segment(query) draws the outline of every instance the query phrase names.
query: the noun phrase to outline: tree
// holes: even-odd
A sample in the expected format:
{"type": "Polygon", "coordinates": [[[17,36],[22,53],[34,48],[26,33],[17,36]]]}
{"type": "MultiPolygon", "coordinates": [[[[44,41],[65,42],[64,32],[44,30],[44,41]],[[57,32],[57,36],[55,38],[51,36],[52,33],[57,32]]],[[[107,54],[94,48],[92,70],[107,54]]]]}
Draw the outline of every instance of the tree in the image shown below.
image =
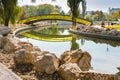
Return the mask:
{"type": "Polygon", "coordinates": [[[9,24],[10,19],[13,14],[14,11],[17,4],[17,0],[0,0],[0,9],[1,11],[0,12],[2,12],[4,24],[6,26],[10,25],[9,24]]]}
{"type": "Polygon", "coordinates": [[[82,17],[84,17],[86,8],[86,1],[84,0],[67,0],[67,3],[70,8],[70,10],[72,14],[72,29],[77,29],[76,24],[77,10],[78,12],[80,2],[82,2],[82,17]]]}
{"type": "Polygon", "coordinates": [[[20,18],[22,15],[23,11],[21,7],[17,6],[16,6],[14,11],[10,18],[10,22],[13,24],[17,23],[17,22],[20,18]]]}
{"type": "Polygon", "coordinates": [[[116,20],[120,18],[120,10],[117,11],[111,14],[112,19],[115,20],[116,20]]]}

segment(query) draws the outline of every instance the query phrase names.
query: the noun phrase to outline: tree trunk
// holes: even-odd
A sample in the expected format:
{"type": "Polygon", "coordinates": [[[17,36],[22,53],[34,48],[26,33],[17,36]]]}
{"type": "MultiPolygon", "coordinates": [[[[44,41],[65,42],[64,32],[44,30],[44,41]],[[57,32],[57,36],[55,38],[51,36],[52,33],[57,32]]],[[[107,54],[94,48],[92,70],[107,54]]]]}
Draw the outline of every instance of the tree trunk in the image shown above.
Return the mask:
{"type": "Polygon", "coordinates": [[[74,9],[72,12],[72,29],[75,30],[77,29],[76,24],[76,14],[74,13],[76,13],[74,9]]]}
{"type": "Polygon", "coordinates": [[[76,6],[75,8],[76,3],[75,5],[76,2],[74,0],[73,5],[73,6],[71,10],[72,12],[72,29],[75,30],[77,29],[76,24],[76,6]]]}
{"type": "Polygon", "coordinates": [[[10,9],[5,7],[4,12],[5,19],[4,24],[5,26],[9,26],[9,21],[11,16],[10,9]]]}
{"type": "Polygon", "coordinates": [[[4,24],[6,26],[10,25],[9,24],[9,18],[6,18],[4,24]]]}

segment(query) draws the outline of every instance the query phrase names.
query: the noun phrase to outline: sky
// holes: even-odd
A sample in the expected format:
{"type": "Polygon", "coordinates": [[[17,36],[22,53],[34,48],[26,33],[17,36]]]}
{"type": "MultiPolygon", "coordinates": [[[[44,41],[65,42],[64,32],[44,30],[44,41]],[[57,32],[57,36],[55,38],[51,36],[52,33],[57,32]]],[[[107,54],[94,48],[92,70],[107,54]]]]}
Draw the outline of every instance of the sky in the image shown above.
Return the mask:
{"type": "MultiPolygon", "coordinates": [[[[87,4],[87,11],[91,11],[91,10],[95,11],[98,10],[102,10],[104,12],[108,12],[108,8],[120,8],[120,0],[86,0],[87,4]]],[[[50,0],[36,0],[36,2],[35,3],[31,3],[31,0],[17,0],[19,1],[18,4],[21,5],[36,5],[48,3],[47,4],[57,5],[61,6],[64,11],[67,12],[69,11],[69,9],[67,5],[67,0],[56,0],[56,2],[54,2],[50,0]]]]}

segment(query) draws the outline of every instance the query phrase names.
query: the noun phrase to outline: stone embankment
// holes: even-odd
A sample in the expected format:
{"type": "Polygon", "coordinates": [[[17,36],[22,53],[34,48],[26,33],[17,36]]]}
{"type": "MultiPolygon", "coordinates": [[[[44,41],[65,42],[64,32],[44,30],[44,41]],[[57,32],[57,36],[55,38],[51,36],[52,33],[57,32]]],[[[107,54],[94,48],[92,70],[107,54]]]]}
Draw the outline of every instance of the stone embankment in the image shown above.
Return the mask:
{"type": "MultiPolygon", "coordinates": [[[[38,78],[41,74],[42,73],[46,73],[50,75],[53,75],[54,73],[58,73],[57,76],[61,77],[59,78],[53,78],[50,80],[119,80],[118,77],[118,75],[114,74],[105,74],[101,73],[93,72],[90,71],[91,65],[91,55],[87,52],[80,49],[72,51],[66,51],[62,54],[61,54],[60,58],[57,58],[55,54],[48,51],[43,51],[38,48],[39,47],[34,46],[30,43],[26,42],[22,42],[18,40],[12,36],[11,35],[5,36],[0,35],[0,51],[7,54],[12,53],[10,52],[14,53],[14,69],[16,69],[18,71],[25,72],[33,70],[35,70],[35,71],[38,76],[38,78]]],[[[50,79],[46,79],[44,80],[48,80],[50,79]]]]}
{"type": "Polygon", "coordinates": [[[87,26],[81,25],[80,28],[79,26],[77,30],[81,32],[93,33],[98,34],[106,35],[115,36],[119,36],[120,38],[120,31],[119,31],[115,29],[111,29],[100,27],[87,26]]]}

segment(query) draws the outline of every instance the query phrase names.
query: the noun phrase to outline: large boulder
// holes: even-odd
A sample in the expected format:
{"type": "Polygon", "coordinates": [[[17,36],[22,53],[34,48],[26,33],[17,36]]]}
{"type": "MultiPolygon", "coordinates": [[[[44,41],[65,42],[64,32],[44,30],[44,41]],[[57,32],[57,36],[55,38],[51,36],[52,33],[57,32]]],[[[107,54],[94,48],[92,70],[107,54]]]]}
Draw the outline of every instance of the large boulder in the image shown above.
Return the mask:
{"type": "Polygon", "coordinates": [[[32,51],[32,53],[35,57],[39,56],[43,56],[43,55],[51,53],[48,51],[43,51],[35,50],[37,51],[32,51]]]}
{"type": "Polygon", "coordinates": [[[81,70],[76,63],[67,63],[69,64],[64,64],[60,66],[58,72],[62,77],[64,80],[78,80],[80,75],[81,70]]]}
{"type": "Polygon", "coordinates": [[[34,56],[31,52],[25,49],[19,49],[21,50],[17,50],[15,53],[14,60],[15,64],[34,64],[35,57],[34,56]]]}
{"type": "Polygon", "coordinates": [[[59,63],[59,59],[57,59],[57,58],[54,54],[50,53],[45,54],[47,53],[43,54],[45,55],[38,56],[36,57],[35,66],[35,70],[37,73],[41,73],[44,72],[48,74],[52,74],[53,73],[57,70],[58,70],[59,63]]]}
{"type": "Polygon", "coordinates": [[[11,31],[11,29],[9,27],[5,26],[1,27],[0,28],[0,35],[7,36],[11,31]]]}
{"type": "Polygon", "coordinates": [[[33,46],[31,43],[27,42],[20,42],[18,43],[19,47],[18,45],[17,50],[22,49],[24,49],[30,51],[34,53],[37,52],[41,52],[41,51],[37,46],[33,46]]]}
{"type": "Polygon", "coordinates": [[[75,63],[79,66],[82,71],[88,71],[91,67],[91,55],[87,52],[85,52],[80,49],[72,51],[67,51],[63,53],[60,57],[61,64],[70,63],[75,63]]]}
{"type": "Polygon", "coordinates": [[[3,50],[7,53],[15,52],[15,51],[18,46],[18,42],[20,42],[16,39],[11,37],[3,37],[3,42],[4,46],[3,44],[3,50]]]}

